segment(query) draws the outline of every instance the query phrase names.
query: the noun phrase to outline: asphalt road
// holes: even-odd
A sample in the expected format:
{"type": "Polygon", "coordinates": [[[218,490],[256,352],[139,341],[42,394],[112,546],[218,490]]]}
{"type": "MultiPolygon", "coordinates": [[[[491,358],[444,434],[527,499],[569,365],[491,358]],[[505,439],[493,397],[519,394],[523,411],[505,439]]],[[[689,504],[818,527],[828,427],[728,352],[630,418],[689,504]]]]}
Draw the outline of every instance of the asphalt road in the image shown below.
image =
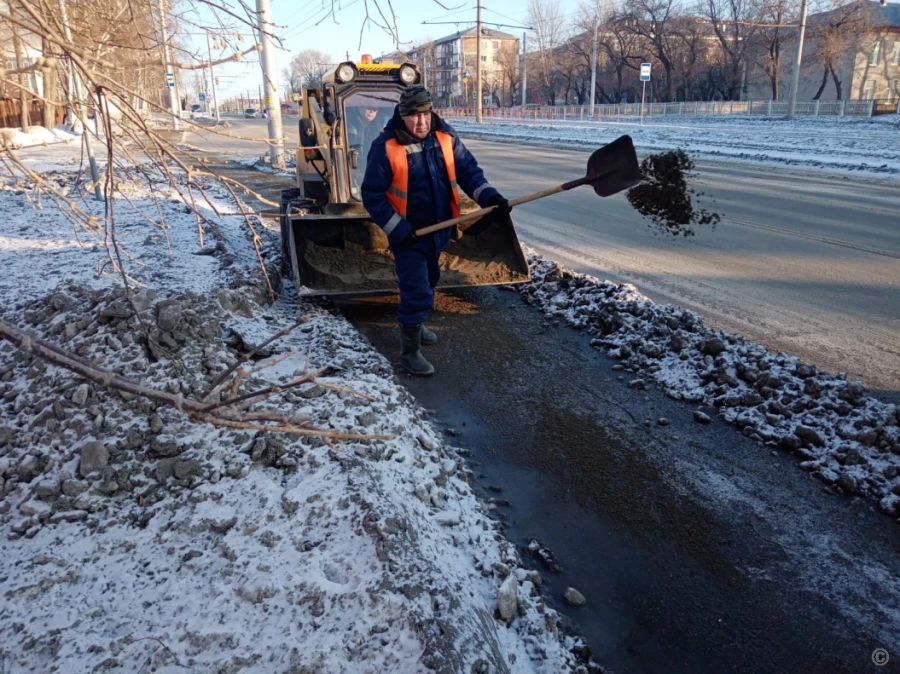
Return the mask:
{"type": "MultiPolygon", "coordinates": [[[[695,186],[705,194],[705,206],[724,215],[721,223],[690,238],[674,238],[651,229],[621,195],[601,200],[587,187],[517,207],[513,217],[523,243],[573,269],[616,281],[633,283],[651,299],[687,307],[700,313],[708,324],[741,334],[770,348],[797,355],[823,369],[860,379],[881,398],[900,403],[900,184],[896,181],[865,181],[810,172],[703,162],[695,186]]],[[[473,140],[466,140],[491,182],[509,198],[536,191],[583,175],[587,153],[473,140]]],[[[229,118],[233,126],[225,132],[248,137],[263,137],[266,120],[229,118]]],[[[264,145],[231,139],[211,142],[238,154],[264,153],[264,145]]],[[[284,127],[290,146],[297,141],[296,117],[286,117],[284,127]]]]}

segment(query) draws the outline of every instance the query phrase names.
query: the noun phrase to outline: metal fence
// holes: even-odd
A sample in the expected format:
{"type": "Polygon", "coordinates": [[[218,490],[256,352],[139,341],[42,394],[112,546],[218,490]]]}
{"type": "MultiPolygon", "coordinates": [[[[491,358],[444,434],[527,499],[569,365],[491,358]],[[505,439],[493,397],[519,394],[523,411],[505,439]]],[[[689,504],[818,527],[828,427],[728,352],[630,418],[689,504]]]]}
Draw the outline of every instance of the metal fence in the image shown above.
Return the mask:
{"type": "MultiPolygon", "coordinates": [[[[496,121],[517,123],[567,121],[614,121],[641,117],[641,103],[624,103],[613,105],[595,105],[593,115],[588,106],[530,106],[526,108],[484,108],[483,119],[489,123],[496,121]]],[[[650,103],[644,105],[643,117],[651,118],[704,115],[758,117],[785,117],[788,112],[788,101],[761,100],[757,101],[734,101],[650,103]]],[[[796,116],[831,117],[871,117],[875,106],[875,100],[843,101],[797,102],[795,110],[796,116]]],[[[442,115],[453,118],[467,118],[475,114],[472,108],[449,108],[441,111],[442,115]]]]}

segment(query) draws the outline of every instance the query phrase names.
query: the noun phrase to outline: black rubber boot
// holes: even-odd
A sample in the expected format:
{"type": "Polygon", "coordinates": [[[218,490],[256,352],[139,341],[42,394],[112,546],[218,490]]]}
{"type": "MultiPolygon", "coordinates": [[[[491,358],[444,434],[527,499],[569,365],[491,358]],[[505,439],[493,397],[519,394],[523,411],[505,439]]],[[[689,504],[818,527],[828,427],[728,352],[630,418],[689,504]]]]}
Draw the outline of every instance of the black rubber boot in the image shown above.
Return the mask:
{"type": "Polygon", "coordinates": [[[432,331],[427,328],[424,323],[420,326],[421,330],[421,341],[422,345],[427,346],[434,345],[437,341],[437,335],[432,331]]]}
{"type": "Polygon", "coordinates": [[[402,348],[401,359],[402,365],[412,374],[422,376],[428,376],[433,375],[435,371],[433,365],[423,356],[421,351],[422,337],[422,326],[411,327],[401,326],[401,344],[402,348]]]}

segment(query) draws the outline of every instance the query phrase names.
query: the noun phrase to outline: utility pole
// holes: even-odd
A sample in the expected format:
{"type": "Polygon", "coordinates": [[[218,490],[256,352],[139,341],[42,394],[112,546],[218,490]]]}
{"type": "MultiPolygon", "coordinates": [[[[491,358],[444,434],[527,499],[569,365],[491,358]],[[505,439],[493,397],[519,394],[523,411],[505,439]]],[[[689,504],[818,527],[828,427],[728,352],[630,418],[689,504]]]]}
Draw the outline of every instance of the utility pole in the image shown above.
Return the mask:
{"type": "Polygon", "coordinates": [[[212,62],[210,41],[209,36],[209,32],[207,32],[207,39],[209,63],[209,72],[212,83],[213,103],[215,110],[215,118],[218,123],[220,120],[220,114],[216,91],[215,80],[212,62]]]}
{"type": "MultiPolygon", "coordinates": [[[[164,53],[164,63],[166,75],[166,87],[169,93],[169,98],[174,130],[179,130],[180,126],[180,111],[177,105],[176,93],[174,85],[175,81],[174,69],[170,53],[165,10],[164,4],[164,0],[159,0],[159,9],[161,30],[164,53]]],[[[60,0],[61,6],[65,0],[60,0]]]]}
{"type": "Polygon", "coordinates": [[[279,85],[274,46],[272,42],[272,35],[275,29],[271,16],[271,0],[257,0],[257,10],[259,14],[259,30],[262,46],[261,62],[263,71],[267,108],[271,102],[271,108],[268,112],[268,130],[269,134],[271,167],[276,168],[284,168],[285,163],[281,113],[281,108],[278,98],[279,85]]]}
{"type": "Polygon", "coordinates": [[[522,90],[522,106],[525,107],[527,103],[527,98],[526,94],[527,88],[527,36],[523,30],[523,63],[522,90]]]}
{"type": "Polygon", "coordinates": [[[599,20],[600,16],[599,7],[599,1],[595,6],[595,14],[593,27],[592,46],[592,61],[591,76],[590,99],[590,114],[592,118],[594,114],[596,83],[597,61],[598,40],[599,20]]]}
{"type": "Polygon", "coordinates": [[[482,117],[482,52],[481,45],[482,41],[481,37],[482,27],[481,19],[482,15],[482,7],[481,0],[477,0],[476,54],[476,66],[477,70],[476,75],[476,94],[477,98],[476,105],[476,123],[481,124],[483,120],[482,117]]]}
{"type": "MultiPolygon", "coordinates": [[[[93,151],[91,137],[86,120],[82,119],[82,132],[88,157],[94,189],[95,197],[98,201],[102,201],[103,197],[100,186],[99,172],[93,151]]],[[[62,24],[65,38],[68,43],[72,44],[72,35],[68,20],[66,5],[66,0],[59,0],[60,14],[62,24]]],[[[82,84],[80,76],[75,71],[75,67],[69,55],[70,67],[72,69],[77,101],[81,102],[82,96],[82,84]]],[[[112,166],[107,168],[112,171],[112,166]]],[[[73,111],[75,107],[73,104],[73,111]]]]}
{"type": "Polygon", "coordinates": [[[802,56],[808,10],[808,0],[802,0],[800,28],[795,61],[792,76],[792,82],[787,119],[793,119],[795,114],[802,56]]]}

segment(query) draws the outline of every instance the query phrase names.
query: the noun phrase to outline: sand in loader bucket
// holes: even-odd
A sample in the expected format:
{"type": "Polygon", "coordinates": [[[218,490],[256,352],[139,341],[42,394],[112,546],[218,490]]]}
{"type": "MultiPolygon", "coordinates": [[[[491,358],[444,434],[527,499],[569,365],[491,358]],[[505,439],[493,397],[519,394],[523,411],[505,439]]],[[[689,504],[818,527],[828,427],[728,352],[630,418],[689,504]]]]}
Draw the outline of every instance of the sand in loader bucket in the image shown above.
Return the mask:
{"type": "MultiPolygon", "coordinates": [[[[495,223],[478,235],[463,235],[453,240],[440,257],[441,278],[438,284],[439,288],[516,283],[529,281],[529,270],[511,222],[505,224],[495,223]]],[[[302,284],[314,294],[347,294],[381,292],[396,292],[398,288],[394,267],[394,259],[389,250],[380,248],[372,249],[351,241],[345,241],[343,248],[326,247],[307,241],[303,247],[302,272],[302,284]]]]}

